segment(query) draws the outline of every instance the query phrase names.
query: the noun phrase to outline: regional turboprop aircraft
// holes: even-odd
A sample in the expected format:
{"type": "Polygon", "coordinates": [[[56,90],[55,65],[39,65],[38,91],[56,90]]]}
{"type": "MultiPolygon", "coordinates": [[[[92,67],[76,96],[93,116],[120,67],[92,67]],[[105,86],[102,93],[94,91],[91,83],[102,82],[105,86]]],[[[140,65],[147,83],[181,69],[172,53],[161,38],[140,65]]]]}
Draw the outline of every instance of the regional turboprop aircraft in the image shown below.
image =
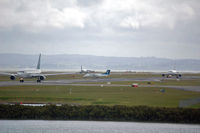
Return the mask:
{"type": "Polygon", "coordinates": [[[37,78],[37,82],[41,82],[42,80],[46,79],[46,76],[51,75],[56,75],[71,74],[69,73],[65,73],[49,74],[42,74],[41,71],[40,66],[41,62],[40,64],[41,60],[41,55],[40,53],[36,69],[30,70],[17,71],[17,73],[0,73],[0,75],[9,75],[11,80],[15,80],[17,76],[18,78],[19,76],[20,82],[24,82],[24,78],[37,78]]]}
{"type": "Polygon", "coordinates": [[[80,73],[83,74],[87,73],[96,72],[91,70],[86,69],[82,69],[82,65],[81,64],[81,69],[80,73]]]}
{"type": "Polygon", "coordinates": [[[175,70],[172,70],[168,71],[168,73],[164,74],[162,74],[163,77],[167,76],[165,77],[169,78],[173,76],[175,76],[177,78],[181,78],[182,75],[178,72],[175,70]]]}
{"type": "Polygon", "coordinates": [[[83,76],[84,77],[90,77],[94,78],[103,77],[108,77],[106,76],[110,75],[110,70],[108,70],[104,73],[88,73],[83,76]]]}

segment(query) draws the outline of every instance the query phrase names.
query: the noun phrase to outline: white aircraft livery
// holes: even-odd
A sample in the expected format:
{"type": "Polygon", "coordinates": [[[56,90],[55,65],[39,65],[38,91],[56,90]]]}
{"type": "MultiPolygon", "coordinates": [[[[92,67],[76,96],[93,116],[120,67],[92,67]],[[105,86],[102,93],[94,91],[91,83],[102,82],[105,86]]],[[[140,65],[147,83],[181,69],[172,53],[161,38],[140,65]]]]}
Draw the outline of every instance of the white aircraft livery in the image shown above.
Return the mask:
{"type": "Polygon", "coordinates": [[[169,70],[171,71],[167,71],[169,72],[165,74],[162,74],[163,77],[165,77],[169,78],[173,76],[175,76],[177,78],[181,78],[182,75],[178,72],[175,70],[169,70]]]}
{"type": "Polygon", "coordinates": [[[18,77],[20,80],[20,82],[24,82],[24,79],[27,78],[37,78],[37,82],[41,82],[41,81],[46,79],[46,76],[53,75],[59,75],[68,74],[72,74],[70,73],[65,73],[49,74],[42,74],[41,71],[40,67],[41,61],[41,55],[40,53],[36,69],[31,70],[27,70],[19,71],[16,73],[0,73],[0,75],[6,75],[10,76],[10,79],[13,80],[14,80],[18,77]]]}
{"type": "Polygon", "coordinates": [[[37,78],[37,82],[41,82],[41,80],[44,80],[46,78],[44,74],[41,74],[40,64],[41,60],[41,55],[40,53],[36,69],[30,70],[17,71],[17,73],[13,74],[15,73],[1,73],[1,75],[9,75],[11,80],[15,80],[17,78],[15,77],[19,77],[20,78],[20,82],[24,82],[24,78],[37,78]]]}
{"type": "Polygon", "coordinates": [[[83,76],[84,77],[91,77],[95,78],[102,77],[106,77],[111,74],[110,73],[111,70],[108,70],[104,73],[88,73],[83,76]]]}
{"type": "Polygon", "coordinates": [[[82,65],[81,64],[81,69],[80,73],[83,74],[87,73],[96,72],[91,70],[86,69],[82,69],[82,65]]]}

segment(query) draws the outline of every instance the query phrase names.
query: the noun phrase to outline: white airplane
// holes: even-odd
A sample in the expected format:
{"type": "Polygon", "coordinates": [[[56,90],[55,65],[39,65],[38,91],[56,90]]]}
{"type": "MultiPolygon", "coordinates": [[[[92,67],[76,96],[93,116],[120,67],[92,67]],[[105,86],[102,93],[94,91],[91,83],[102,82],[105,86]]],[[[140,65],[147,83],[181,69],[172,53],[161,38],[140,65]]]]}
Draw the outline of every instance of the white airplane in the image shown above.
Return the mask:
{"type": "Polygon", "coordinates": [[[91,70],[86,69],[82,69],[82,64],[81,67],[81,71],[80,72],[81,74],[85,73],[96,72],[91,70]]]}
{"type": "Polygon", "coordinates": [[[40,81],[46,79],[46,76],[43,74],[41,74],[40,64],[41,60],[41,55],[40,53],[36,69],[29,70],[17,71],[17,73],[1,73],[1,75],[9,75],[11,80],[15,80],[17,76],[18,77],[20,78],[20,82],[24,82],[24,78],[37,78],[37,82],[42,82],[40,81]]]}
{"type": "Polygon", "coordinates": [[[37,78],[37,82],[41,82],[41,81],[46,79],[46,76],[51,75],[56,75],[71,74],[69,73],[65,73],[49,74],[42,74],[41,71],[40,66],[41,62],[40,64],[41,60],[41,55],[40,53],[36,69],[30,70],[17,71],[17,73],[0,73],[0,75],[6,75],[10,76],[10,79],[13,80],[15,80],[18,76],[20,80],[20,82],[24,82],[24,78],[37,78]]]}
{"type": "Polygon", "coordinates": [[[110,75],[110,70],[108,70],[104,73],[88,73],[83,76],[84,77],[90,77],[94,78],[103,77],[108,77],[106,76],[110,75]]]}
{"type": "Polygon", "coordinates": [[[169,78],[173,76],[175,76],[177,78],[181,78],[182,75],[178,72],[175,70],[169,70],[168,73],[162,74],[163,77],[165,77],[169,78]]]}

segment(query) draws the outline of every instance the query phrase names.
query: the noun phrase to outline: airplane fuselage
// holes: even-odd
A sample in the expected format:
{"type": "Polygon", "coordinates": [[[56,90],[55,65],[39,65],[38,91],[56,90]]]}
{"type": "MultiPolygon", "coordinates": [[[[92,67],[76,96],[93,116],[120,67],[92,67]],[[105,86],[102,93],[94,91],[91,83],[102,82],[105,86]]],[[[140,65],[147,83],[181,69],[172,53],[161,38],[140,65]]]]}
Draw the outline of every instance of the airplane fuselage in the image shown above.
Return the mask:
{"type": "Polygon", "coordinates": [[[172,70],[168,71],[168,73],[164,74],[162,74],[163,77],[167,76],[165,77],[169,78],[173,76],[177,77],[175,78],[180,78],[182,75],[178,72],[175,70],[172,70]]]}
{"type": "Polygon", "coordinates": [[[97,74],[93,73],[88,73],[90,74],[86,74],[82,77],[97,77],[95,78],[100,77],[107,77],[109,75],[107,74],[103,74],[95,73],[97,74]]]}
{"type": "Polygon", "coordinates": [[[110,70],[107,70],[106,73],[89,73],[84,75],[83,77],[90,77],[94,78],[103,77],[108,77],[106,76],[110,75],[110,70]]]}
{"type": "Polygon", "coordinates": [[[35,76],[41,73],[41,70],[39,69],[33,69],[35,70],[31,70],[19,71],[17,72],[16,76],[20,78],[35,78],[35,76]]]}

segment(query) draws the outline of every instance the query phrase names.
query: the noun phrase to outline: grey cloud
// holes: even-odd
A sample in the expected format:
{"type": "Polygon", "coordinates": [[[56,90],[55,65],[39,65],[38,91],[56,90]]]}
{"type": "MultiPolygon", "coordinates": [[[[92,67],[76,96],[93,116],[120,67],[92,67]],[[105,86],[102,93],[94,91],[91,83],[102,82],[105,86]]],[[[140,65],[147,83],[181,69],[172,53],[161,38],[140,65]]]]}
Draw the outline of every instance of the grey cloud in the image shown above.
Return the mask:
{"type": "Polygon", "coordinates": [[[200,37],[199,39],[200,29],[199,25],[200,21],[200,5],[198,0],[172,0],[168,1],[162,0],[123,0],[97,0],[93,1],[75,0],[71,0],[67,1],[63,0],[25,1],[20,0],[14,1],[1,1],[0,6],[0,35],[0,52],[34,53],[36,54],[41,51],[49,54],[58,53],[71,53],[113,56],[151,56],[177,58],[200,58],[200,53],[196,50],[200,48],[200,37]]]}
{"type": "Polygon", "coordinates": [[[180,2],[179,0],[170,2],[161,0],[157,1],[153,0],[149,1],[131,0],[127,0],[123,1],[119,0],[96,0],[92,1],[72,0],[67,1],[59,0],[58,1],[50,0],[38,1],[40,0],[32,1],[26,1],[20,0],[18,1],[2,2],[0,11],[1,11],[0,18],[5,18],[0,21],[0,27],[11,27],[16,25],[20,26],[25,29],[32,30],[52,27],[59,28],[63,28],[71,26],[76,27],[84,28],[86,26],[105,28],[119,27],[130,28],[136,29],[144,27],[152,27],[156,28],[165,27],[173,29],[179,21],[189,21],[193,19],[198,14],[196,4],[196,0],[194,3],[185,1],[180,2]],[[96,5],[94,7],[89,5],[96,5]]]}
{"type": "Polygon", "coordinates": [[[87,7],[90,6],[95,6],[101,4],[103,0],[77,0],[77,4],[81,6],[87,7]]]}

